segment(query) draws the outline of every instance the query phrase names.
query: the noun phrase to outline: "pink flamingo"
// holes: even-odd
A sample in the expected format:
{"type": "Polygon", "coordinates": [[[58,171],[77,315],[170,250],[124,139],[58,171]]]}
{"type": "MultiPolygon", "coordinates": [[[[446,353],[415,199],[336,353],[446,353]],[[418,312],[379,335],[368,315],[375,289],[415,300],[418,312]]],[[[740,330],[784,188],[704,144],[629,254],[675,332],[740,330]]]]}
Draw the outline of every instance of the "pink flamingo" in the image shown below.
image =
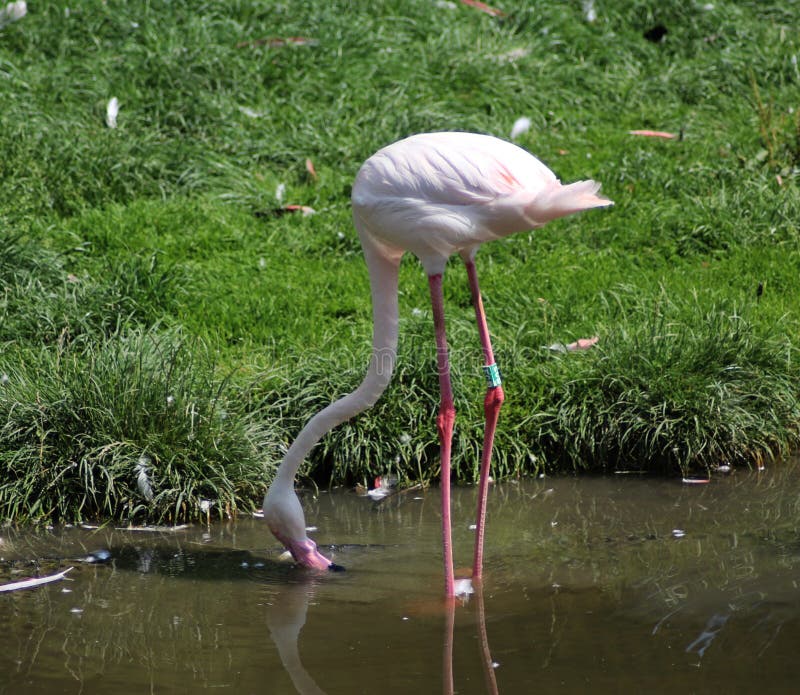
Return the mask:
{"type": "Polygon", "coordinates": [[[383,148],[363,163],[352,189],[353,217],[368,267],[373,309],[373,352],[366,376],[358,388],[313,416],[289,448],[264,499],[263,512],[272,533],[289,550],[297,563],[315,569],[337,569],[307,536],[303,510],[294,490],[295,473],[310,450],[326,432],[376,403],[390,381],[395,362],[398,333],[398,269],[403,253],[412,252],[427,272],[432,304],[441,399],[437,425],[440,440],[443,547],[446,597],[455,596],[450,510],[450,466],[452,433],[455,418],[445,329],[442,284],[446,261],[457,252],[465,263],[484,356],[488,390],[484,400],[485,428],[479,478],[476,530],[472,580],[480,581],[482,573],[484,532],[491,453],[499,412],[504,397],[499,370],[495,364],[475,266],[476,252],[482,243],[538,227],[551,220],[588,209],[613,205],[612,201],[596,195],[601,185],[591,180],[562,185],[550,169],[523,149],[491,136],[457,132],[414,135],[383,148]]]}

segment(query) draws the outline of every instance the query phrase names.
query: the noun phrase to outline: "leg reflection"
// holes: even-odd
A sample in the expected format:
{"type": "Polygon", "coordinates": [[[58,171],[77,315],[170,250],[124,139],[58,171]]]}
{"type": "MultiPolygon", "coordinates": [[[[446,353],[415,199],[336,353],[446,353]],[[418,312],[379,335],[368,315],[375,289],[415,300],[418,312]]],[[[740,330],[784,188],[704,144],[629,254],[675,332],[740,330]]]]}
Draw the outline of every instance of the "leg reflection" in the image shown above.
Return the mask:
{"type": "Polygon", "coordinates": [[[446,598],[445,617],[445,636],[443,652],[443,691],[444,695],[454,695],[453,659],[454,626],[455,620],[455,609],[456,601],[451,598],[446,598]]]}
{"type": "Polygon", "coordinates": [[[477,582],[474,586],[478,622],[481,653],[481,662],[484,673],[487,693],[494,695],[498,695],[498,690],[495,673],[495,667],[496,665],[491,656],[486,627],[485,610],[482,582],[477,582]]]}
{"type": "MultiPolygon", "coordinates": [[[[495,673],[496,665],[492,658],[486,628],[485,607],[482,582],[478,581],[472,584],[470,591],[462,594],[464,605],[468,600],[469,595],[474,593],[481,654],[481,663],[487,692],[491,695],[498,695],[498,688],[495,673]]],[[[456,600],[446,600],[445,612],[445,634],[443,652],[443,695],[451,695],[455,692],[454,685],[453,657],[454,645],[454,633],[456,600]]]]}

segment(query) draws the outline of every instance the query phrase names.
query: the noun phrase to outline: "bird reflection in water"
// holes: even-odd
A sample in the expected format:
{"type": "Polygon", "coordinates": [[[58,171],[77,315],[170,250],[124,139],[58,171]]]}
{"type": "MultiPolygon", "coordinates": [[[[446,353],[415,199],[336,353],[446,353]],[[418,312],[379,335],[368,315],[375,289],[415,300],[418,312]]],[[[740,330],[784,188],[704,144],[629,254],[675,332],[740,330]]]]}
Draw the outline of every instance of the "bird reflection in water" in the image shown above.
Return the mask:
{"type": "MultiPolygon", "coordinates": [[[[302,663],[299,646],[300,633],[306,622],[309,604],[314,597],[320,577],[309,576],[302,581],[284,584],[269,605],[266,620],[270,636],[277,649],[281,662],[299,695],[324,695],[325,691],[320,687],[302,663]]],[[[444,695],[452,695],[456,692],[453,664],[455,625],[455,614],[459,606],[474,605],[478,625],[481,660],[487,694],[492,695],[499,693],[495,675],[496,664],[491,655],[486,627],[485,608],[482,583],[468,580],[458,580],[457,585],[461,592],[457,599],[444,599],[445,614],[442,669],[444,695]]]]}
{"type": "Polygon", "coordinates": [[[306,581],[285,584],[271,603],[267,615],[267,625],[271,637],[277,648],[281,662],[289,675],[295,688],[300,695],[324,695],[324,691],[320,688],[302,664],[299,649],[299,634],[306,622],[308,606],[316,587],[316,578],[310,576],[306,581]]]}

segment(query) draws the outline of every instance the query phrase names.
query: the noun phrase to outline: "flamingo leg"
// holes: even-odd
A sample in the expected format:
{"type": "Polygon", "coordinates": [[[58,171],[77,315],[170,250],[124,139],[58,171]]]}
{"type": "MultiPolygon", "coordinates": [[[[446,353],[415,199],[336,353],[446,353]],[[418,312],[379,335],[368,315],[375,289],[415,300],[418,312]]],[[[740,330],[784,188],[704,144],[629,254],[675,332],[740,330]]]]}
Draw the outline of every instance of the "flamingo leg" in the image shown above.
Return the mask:
{"type": "Polygon", "coordinates": [[[480,291],[476,268],[473,259],[465,262],[484,357],[488,388],[484,401],[485,429],[480,468],[476,525],[476,534],[472,576],[474,580],[480,581],[482,577],[483,553],[487,500],[491,458],[496,428],[500,409],[504,399],[504,392],[500,382],[500,376],[495,362],[480,291]]]}
{"type": "Polygon", "coordinates": [[[445,593],[448,598],[455,596],[455,589],[450,508],[450,479],[452,438],[455,415],[451,384],[447,342],[445,333],[444,304],[442,286],[443,274],[429,275],[429,283],[433,313],[437,353],[437,361],[440,389],[440,407],[437,419],[437,427],[440,440],[440,448],[443,552],[445,579],[445,593]]]}

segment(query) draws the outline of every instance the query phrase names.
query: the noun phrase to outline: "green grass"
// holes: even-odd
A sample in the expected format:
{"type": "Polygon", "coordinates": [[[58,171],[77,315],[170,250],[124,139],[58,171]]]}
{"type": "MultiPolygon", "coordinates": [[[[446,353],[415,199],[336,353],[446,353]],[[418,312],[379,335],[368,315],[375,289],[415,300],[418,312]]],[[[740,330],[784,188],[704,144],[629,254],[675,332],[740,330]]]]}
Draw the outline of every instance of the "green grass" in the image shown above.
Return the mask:
{"type": "MultiPolygon", "coordinates": [[[[779,2],[656,3],[633,0],[598,5],[598,21],[586,23],[579,2],[497,2],[507,16],[495,19],[457,2],[452,10],[426,1],[266,3],[240,2],[101,3],[31,3],[29,16],[0,29],[0,370],[0,514],[7,518],[188,518],[199,515],[199,500],[212,499],[219,515],[256,505],[285,447],[312,413],[357,385],[368,360],[371,325],[367,273],[350,219],[349,189],[360,163],[380,146],[417,131],[477,130],[505,137],[518,116],[527,115],[534,125],[519,141],[564,179],[597,178],[616,207],[571,218],[481,249],[479,267],[489,321],[508,393],[497,438],[496,477],[566,470],[643,469],[687,474],[727,463],[752,466],[797,447],[799,435],[800,115],[799,7],[779,2]],[[597,334],[600,345],[585,354],[560,354],[547,346],[597,334]],[[279,184],[285,188],[283,202],[312,206],[315,216],[277,215],[279,184]],[[136,466],[146,454],[154,499],[143,499],[136,466]],[[634,138],[629,129],[680,131],[681,140],[634,138]],[[105,126],[105,103],[114,95],[121,102],[117,129],[105,126]],[[642,33],[659,22],[669,29],[662,43],[647,42],[642,33]],[[271,45],[268,38],[309,36],[311,45],[271,45]],[[170,393],[181,392],[181,406],[165,410],[170,393]],[[194,412],[202,413],[202,433],[194,431],[194,412]],[[312,159],[319,178],[308,174],[305,159],[312,159]]],[[[437,474],[436,410],[438,398],[427,284],[417,261],[408,257],[401,268],[401,333],[397,376],[376,409],[333,431],[316,449],[302,472],[322,483],[349,483],[392,470],[407,480],[437,474]]],[[[474,480],[482,430],[480,352],[464,272],[454,261],[445,284],[457,411],[456,470],[459,480],[474,480]]]]}
{"type": "Polygon", "coordinates": [[[214,502],[213,515],[230,516],[240,508],[251,509],[267,473],[262,457],[280,436],[241,410],[238,391],[215,377],[214,365],[198,344],[186,344],[179,334],[156,335],[131,331],[124,335],[83,345],[60,345],[54,349],[14,350],[3,359],[3,396],[1,400],[0,463],[5,473],[0,488],[0,503],[11,518],[68,520],[112,516],[132,521],[146,517],[175,520],[205,516],[203,501],[214,502]]]}

